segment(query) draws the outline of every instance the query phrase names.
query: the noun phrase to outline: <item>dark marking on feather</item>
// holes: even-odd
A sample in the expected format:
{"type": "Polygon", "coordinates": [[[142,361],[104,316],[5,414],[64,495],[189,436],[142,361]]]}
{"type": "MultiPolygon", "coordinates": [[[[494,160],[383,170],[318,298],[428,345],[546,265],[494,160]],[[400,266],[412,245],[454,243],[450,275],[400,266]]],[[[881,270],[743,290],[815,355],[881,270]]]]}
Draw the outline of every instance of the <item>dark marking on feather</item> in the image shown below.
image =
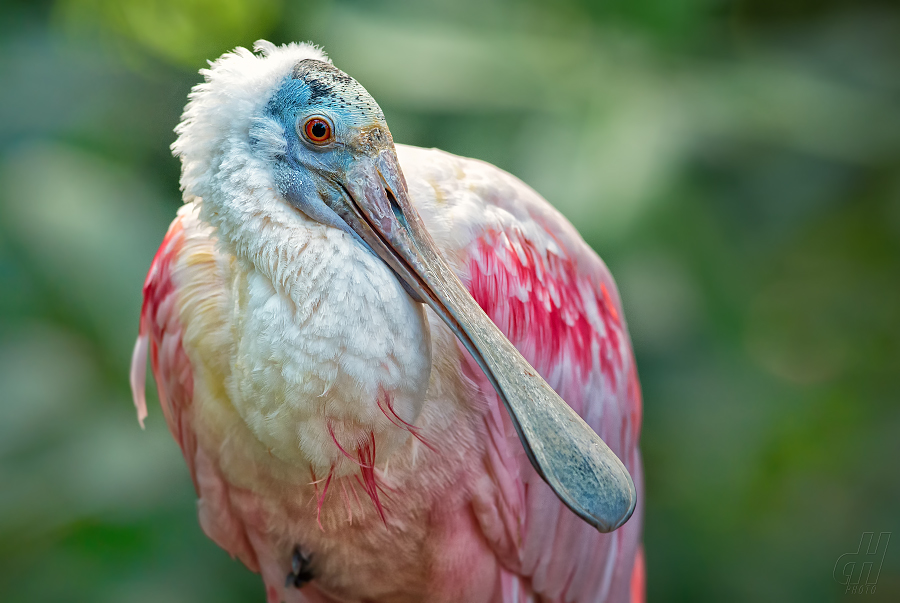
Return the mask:
{"type": "Polygon", "coordinates": [[[312,554],[305,554],[299,546],[295,546],[292,556],[291,563],[291,572],[288,573],[286,578],[285,587],[288,588],[292,586],[299,589],[314,579],[315,577],[312,567],[312,554]]]}

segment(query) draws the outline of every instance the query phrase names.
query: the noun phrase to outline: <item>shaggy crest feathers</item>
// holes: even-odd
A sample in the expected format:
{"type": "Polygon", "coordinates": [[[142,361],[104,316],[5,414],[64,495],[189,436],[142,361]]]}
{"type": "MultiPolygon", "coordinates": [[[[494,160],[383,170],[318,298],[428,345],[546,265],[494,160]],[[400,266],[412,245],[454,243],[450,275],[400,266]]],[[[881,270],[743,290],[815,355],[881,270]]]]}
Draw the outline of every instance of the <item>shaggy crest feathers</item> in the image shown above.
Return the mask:
{"type": "Polygon", "coordinates": [[[313,59],[331,63],[323,51],[313,45],[292,43],[280,47],[261,39],[254,46],[255,53],[241,46],[210,63],[210,68],[199,70],[205,81],[193,87],[179,125],[174,129],[178,137],[171,147],[174,155],[182,160],[181,186],[185,203],[202,198],[200,218],[215,227],[219,240],[230,253],[249,259],[275,282],[282,280],[278,267],[285,263],[273,256],[273,248],[265,246],[265,237],[255,236],[269,226],[288,227],[297,224],[297,212],[283,203],[273,191],[273,159],[286,150],[285,133],[281,125],[263,115],[265,106],[283,80],[300,60],[313,59]]]}
{"type": "MultiPolygon", "coordinates": [[[[280,126],[273,121],[261,117],[262,110],[281,81],[300,60],[309,59],[332,63],[323,51],[314,45],[293,43],[279,46],[260,39],[254,46],[255,54],[242,46],[210,63],[210,68],[199,70],[206,81],[193,87],[179,125],[174,129],[178,137],[171,147],[174,155],[182,160],[181,186],[185,203],[197,197],[209,200],[222,188],[215,185],[222,173],[238,171],[241,163],[252,164],[258,174],[269,172],[272,155],[284,151],[284,138],[280,126]]],[[[270,185],[271,180],[264,182],[258,177],[245,181],[247,188],[270,185]]]]}

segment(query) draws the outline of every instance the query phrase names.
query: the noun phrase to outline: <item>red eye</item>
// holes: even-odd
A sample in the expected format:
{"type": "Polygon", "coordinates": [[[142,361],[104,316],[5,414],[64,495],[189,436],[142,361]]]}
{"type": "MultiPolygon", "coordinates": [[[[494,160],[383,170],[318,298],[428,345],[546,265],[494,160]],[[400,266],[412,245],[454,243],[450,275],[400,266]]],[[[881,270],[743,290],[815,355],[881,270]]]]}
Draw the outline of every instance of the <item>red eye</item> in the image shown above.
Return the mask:
{"type": "Polygon", "coordinates": [[[332,129],[329,123],[325,120],[321,118],[312,118],[305,122],[304,130],[306,136],[312,143],[321,144],[330,140],[332,135],[332,129]]]}

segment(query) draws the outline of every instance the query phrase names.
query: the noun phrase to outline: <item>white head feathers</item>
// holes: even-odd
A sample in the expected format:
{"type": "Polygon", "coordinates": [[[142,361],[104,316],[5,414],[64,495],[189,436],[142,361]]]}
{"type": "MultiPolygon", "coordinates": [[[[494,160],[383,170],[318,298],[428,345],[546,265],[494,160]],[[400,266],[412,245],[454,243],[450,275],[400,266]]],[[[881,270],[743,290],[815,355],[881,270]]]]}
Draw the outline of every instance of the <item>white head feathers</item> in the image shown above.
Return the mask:
{"type": "Polygon", "coordinates": [[[278,150],[285,142],[280,126],[271,119],[262,124],[259,119],[266,103],[281,82],[297,62],[308,58],[330,63],[324,52],[313,45],[292,43],[278,47],[264,39],[255,43],[253,52],[241,46],[210,63],[210,68],[199,70],[206,80],[193,88],[179,124],[175,129],[178,138],[172,145],[173,154],[182,160],[181,186],[185,203],[200,197],[203,201],[203,217],[226,234],[232,226],[250,218],[242,209],[255,214],[262,208],[271,215],[283,210],[281,203],[272,204],[271,193],[271,150],[278,150]],[[251,150],[250,129],[261,144],[251,150]],[[254,202],[243,209],[235,202],[238,198],[254,202]],[[228,216],[230,210],[237,210],[238,215],[228,216]]]}

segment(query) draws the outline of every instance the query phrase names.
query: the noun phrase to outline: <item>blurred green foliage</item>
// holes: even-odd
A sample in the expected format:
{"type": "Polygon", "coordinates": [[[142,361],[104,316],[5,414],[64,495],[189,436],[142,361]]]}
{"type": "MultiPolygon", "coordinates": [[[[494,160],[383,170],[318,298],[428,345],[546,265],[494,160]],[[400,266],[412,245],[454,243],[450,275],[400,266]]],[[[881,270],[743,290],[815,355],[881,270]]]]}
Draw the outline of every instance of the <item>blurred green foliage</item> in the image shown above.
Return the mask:
{"type": "Polygon", "coordinates": [[[203,61],[263,36],[276,42],[314,40],[382,103],[396,140],[486,159],[523,178],[566,214],[605,259],[618,279],[636,350],[645,394],[646,540],[650,601],[900,601],[900,542],[888,549],[874,595],[849,595],[831,576],[839,555],[856,550],[862,531],[900,532],[900,16],[895,1],[688,0],[440,1],[61,0],[57,2],[6,2],[0,9],[0,518],[0,601],[262,601],[261,582],[204,537],[197,525],[190,478],[154,404],[146,433],[139,430],[129,398],[127,372],[146,268],[179,202],[178,164],[169,154],[173,128],[203,61]]]}
{"type": "Polygon", "coordinates": [[[188,0],[61,0],[56,7],[57,24],[81,34],[90,31],[114,44],[119,38],[135,43],[160,59],[190,68],[218,55],[222,40],[241,39],[254,39],[271,31],[281,11],[281,0],[188,0]]]}

